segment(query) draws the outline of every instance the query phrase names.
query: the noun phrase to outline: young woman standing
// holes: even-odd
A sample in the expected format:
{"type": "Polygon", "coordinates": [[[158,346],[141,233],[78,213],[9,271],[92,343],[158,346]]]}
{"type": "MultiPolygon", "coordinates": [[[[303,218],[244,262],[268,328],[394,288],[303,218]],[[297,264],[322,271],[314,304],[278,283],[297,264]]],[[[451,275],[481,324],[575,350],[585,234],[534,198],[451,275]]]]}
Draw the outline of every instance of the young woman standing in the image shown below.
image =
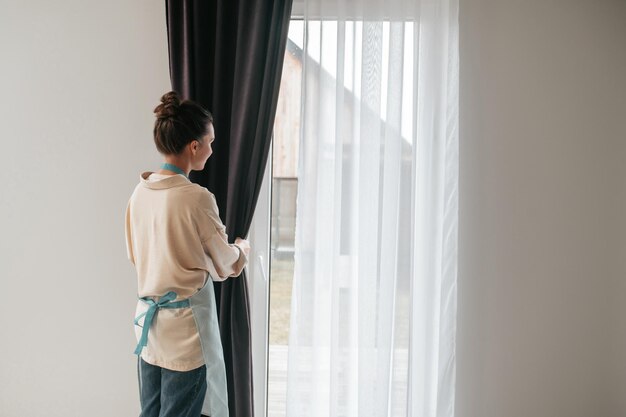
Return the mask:
{"type": "Polygon", "coordinates": [[[136,267],[138,283],[138,297],[135,324],[137,338],[138,372],[142,417],[200,416],[202,410],[213,417],[228,417],[225,371],[212,282],[238,276],[247,263],[250,247],[246,240],[237,237],[234,244],[229,244],[214,196],[205,188],[189,181],[188,177],[190,170],[201,170],[212,153],[211,145],[215,138],[211,114],[196,103],[189,100],[181,101],[174,91],[163,96],[155,111],[154,141],[158,150],[164,157],[164,162],[157,172],[144,172],[129,201],[126,212],[126,238],[128,257],[136,267]]]}

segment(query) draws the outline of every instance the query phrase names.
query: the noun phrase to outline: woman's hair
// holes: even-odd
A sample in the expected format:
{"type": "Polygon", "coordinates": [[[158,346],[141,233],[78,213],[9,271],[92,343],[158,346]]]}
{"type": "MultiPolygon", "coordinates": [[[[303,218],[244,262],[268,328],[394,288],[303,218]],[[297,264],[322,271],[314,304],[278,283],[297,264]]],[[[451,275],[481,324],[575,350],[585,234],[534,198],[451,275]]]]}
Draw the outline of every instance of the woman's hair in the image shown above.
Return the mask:
{"type": "Polygon", "coordinates": [[[209,125],[213,120],[211,113],[198,104],[190,100],[181,100],[176,92],[170,91],[161,97],[161,103],[154,109],[157,119],[154,126],[154,141],[159,152],[163,154],[179,154],[187,144],[195,140],[201,141],[208,131],[209,125]]]}

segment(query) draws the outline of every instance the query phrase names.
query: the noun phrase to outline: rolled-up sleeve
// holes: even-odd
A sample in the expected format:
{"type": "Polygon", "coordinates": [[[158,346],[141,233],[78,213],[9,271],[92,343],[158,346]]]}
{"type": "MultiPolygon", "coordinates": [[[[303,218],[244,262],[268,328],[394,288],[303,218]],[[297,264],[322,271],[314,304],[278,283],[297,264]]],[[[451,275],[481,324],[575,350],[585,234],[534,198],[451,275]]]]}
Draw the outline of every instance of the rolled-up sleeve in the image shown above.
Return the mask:
{"type": "Polygon", "coordinates": [[[207,191],[203,195],[199,205],[199,210],[197,222],[199,235],[205,252],[211,259],[217,273],[220,280],[224,280],[229,277],[235,277],[240,275],[243,269],[247,264],[248,260],[248,256],[242,248],[238,245],[228,243],[228,236],[225,232],[225,228],[219,216],[219,210],[214,195],[207,191]]]}

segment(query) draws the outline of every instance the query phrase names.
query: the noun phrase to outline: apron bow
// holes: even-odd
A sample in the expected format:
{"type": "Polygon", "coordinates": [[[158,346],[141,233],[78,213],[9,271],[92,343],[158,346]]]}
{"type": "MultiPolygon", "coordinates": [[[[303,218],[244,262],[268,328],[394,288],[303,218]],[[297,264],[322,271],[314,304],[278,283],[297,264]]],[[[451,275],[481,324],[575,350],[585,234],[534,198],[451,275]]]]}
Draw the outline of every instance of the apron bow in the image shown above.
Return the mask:
{"type": "Polygon", "coordinates": [[[147,311],[141,314],[134,319],[134,324],[143,328],[141,337],[134,352],[135,355],[140,355],[143,348],[147,345],[148,337],[148,333],[153,320],[158,310],[162,308],[166,308],[170,309],[175,308],[185,308],[191,306],[188,299],[176,302],[172,302],[177,296],[176,292],[171,291],[167,293],[156,302],[152,299],[148,297],[143,297],[139,299],[149,305],[149,307],[147,311]],[[139,320],[144,317],[145,315],[143,326],[139,325],[139,320]]]}

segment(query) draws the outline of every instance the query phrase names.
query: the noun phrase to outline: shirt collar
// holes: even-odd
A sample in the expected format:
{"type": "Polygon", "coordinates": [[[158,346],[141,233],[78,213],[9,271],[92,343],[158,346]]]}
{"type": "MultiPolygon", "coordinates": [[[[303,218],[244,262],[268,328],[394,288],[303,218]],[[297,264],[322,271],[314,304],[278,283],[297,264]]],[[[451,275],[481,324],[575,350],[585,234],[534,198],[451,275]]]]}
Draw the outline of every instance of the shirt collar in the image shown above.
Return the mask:
{"type": "Polygon", "coordinates": [[[140,181],[142,185],[148,188],[153,189],[166,189],[175,187],[179,186],[192,184],[189,179],[184,176],[179,174],[173,175],[169,178],[167,178],[157,181],[148,181],[148,176],[154,172],[147,171],[149,172],[143,172],[140,176],[140,181]]]}

